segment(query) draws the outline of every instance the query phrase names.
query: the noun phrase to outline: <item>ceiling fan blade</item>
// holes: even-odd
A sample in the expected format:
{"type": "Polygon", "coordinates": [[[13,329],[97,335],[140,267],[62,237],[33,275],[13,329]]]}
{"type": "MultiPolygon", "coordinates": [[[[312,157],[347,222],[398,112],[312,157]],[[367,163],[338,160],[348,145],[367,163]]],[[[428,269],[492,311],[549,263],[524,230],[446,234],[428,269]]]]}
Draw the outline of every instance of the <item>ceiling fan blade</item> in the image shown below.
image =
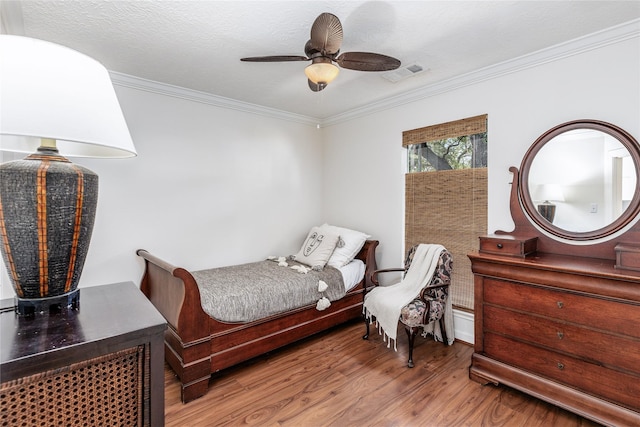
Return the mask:
{"type": "Polygon", "coordinates": [[[251,57],[241,58],[241,61],[252,62],[276,62],[299,61],[307,61],[310,59],[304,56],[288,55],[282,55],[278,56],[273,56],[251,57]]]}
{"type": "Polygon", "coordinates": [[[402,64],[398,59],[388,56],[380,54],[367,52],[346,52],[335,59],[335,62],[339,64],[343,68],[361,71],[387,71],[396,69],[402,64]]]}
{"type": "Polygon", "coordinates": [[[312,26],[310,43],[313,48],[325,55],[335,55],[340,49],[343,38],[343,29],[340,21],[335,15],[328,13],[322,13],[317,17],[312,26]]]}
{"type": "Polygon", "coordinates": [[[308,80],[308,84],[310,89],[314,92],[318,92],[323,90],[328,85],[324,84],[319,84],[315,83],[309,79],[308,80]]]}

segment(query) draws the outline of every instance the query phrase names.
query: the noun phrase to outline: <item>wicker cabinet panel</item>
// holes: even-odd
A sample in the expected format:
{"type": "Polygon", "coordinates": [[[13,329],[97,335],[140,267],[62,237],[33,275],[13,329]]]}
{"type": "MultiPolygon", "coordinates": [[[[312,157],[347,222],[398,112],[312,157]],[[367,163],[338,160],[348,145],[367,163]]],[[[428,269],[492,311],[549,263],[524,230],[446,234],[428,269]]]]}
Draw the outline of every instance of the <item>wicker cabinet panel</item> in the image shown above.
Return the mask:
{"type": "Polygon", "coordinates": [[[517,366],[531,372],[570,386],[633,409],[638,409],[640,392],[640,376],[627,374],[600,366],[580,359],[536,346],[524,343],[498,335],[489,333],[485,335],[484,342],[486,354],[500,361],[517,366]]]}
{"type": "Polygon", "coordinates": [[[640,338],[640,305],[632,303],[625,303],[594,296],[587,296],[564,291],[560,289],[543,288],[536,286],[524,286],[518,283],[486,278],[484,284],[483,299],[485,303],[494,304],[574,323],[593,325],[608,331],[640,338]]]}
{"type": "Polygon", "coordinates": [[[148,413],[144,414],[144,410],[148,411],[149,387],[145,383],[144,372],[149,369],[148,348],[145,352],[145,346],[139,346],[56,369],[5,383],[0,386],[0,419],[4,425],[37,427],[67,425],[94,426],[120,425],[125,426],[143,426],[143,420],[149,419],[148,413]]]}

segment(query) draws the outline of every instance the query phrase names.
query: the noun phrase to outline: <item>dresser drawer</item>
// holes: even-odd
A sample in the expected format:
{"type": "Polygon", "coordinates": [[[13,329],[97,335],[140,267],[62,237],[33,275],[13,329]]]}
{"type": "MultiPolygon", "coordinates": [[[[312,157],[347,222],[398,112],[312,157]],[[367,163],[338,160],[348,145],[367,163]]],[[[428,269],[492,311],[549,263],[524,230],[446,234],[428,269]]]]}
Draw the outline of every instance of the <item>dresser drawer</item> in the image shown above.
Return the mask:
{"type": "Polygon", "coordinates": [[[484,302],[553,318],[558,320],[571,322],[637,338],[640,338],[640,305],[607,300],[604,299],[509,282],[495,279],[485,278],[483,296],[484,302]]]}
{"type": "Polygon", "coordinates": [[[541,348],[536,346],[524,343],[491,333],[485,333],[484,340],[484,351],[487,356],[497,360],[545,377],[613,402],[620,404],[636,411],[640,410],[640,376],[627,374],[541,348]]]}
{"type": "Polygon", "coordinates": [[[520,257],[522,258],[536,251],[537,245],[537,238],[520,238],[506,235],[504,236],[483,236],[479,238],[479,252],[484,253],[520,257]]]}
{"type": "Polygon", "coordinates": [[[640,340],[632,338],[614,335],[600,331],[550,319],[517,312],[493,306],[485,305],[483,317],[485,331],[506,335],[516,339],[551,348],[557,351],[571,354],[578,358],[609,367],[617,367],[621,369],[640,374],[640,340]]]}

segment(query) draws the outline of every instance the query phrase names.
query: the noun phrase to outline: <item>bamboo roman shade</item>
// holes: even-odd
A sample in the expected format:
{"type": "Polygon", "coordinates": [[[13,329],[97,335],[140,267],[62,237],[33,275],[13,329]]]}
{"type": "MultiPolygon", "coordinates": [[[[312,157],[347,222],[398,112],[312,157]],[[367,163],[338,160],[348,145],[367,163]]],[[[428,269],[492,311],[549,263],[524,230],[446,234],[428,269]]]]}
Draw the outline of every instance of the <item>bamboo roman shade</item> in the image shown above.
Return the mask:
{"type": "MultiPolygon", "coordinates": [[[[418,243],[436,243],[444,245],[452,254],[454,266],[452,275],[451,295],[453,306],[473,311],[474,295],[474,284],[470,261],[466,255],[478,247],[478,236],[487,234],[487,168],[458,169],[427,172],[407,173],[405,177],[405,250],[418,243]]],[[[487,132],[487,114],[460,120],[403,132],[403,146],[487,132]]]]}
{"type": "Polygon", "coordinates": [[[406,131],[403,132],[402,146],[406,147],[410,145],[467,135],[472,135],[480,133],[487,132],[487,114],[449,122],[406,131]]]}

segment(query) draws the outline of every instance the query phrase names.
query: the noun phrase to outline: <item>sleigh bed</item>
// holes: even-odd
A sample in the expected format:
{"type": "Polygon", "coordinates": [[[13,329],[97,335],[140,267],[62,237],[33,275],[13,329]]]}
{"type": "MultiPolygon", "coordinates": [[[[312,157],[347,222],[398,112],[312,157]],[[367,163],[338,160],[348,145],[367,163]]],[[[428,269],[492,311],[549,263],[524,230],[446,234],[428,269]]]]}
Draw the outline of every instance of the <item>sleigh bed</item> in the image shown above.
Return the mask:
{"type": "Polygon", "coordinates": [[[375,251],[379,241],[367,240],[354,258],[364,263],[364,274],[362,279],[341,298],[332,302],[328,308],[319,307],[320,302],[309,304],[255,320],[243,322],[217,320],[205,312],[202,305],[205,295],[201,294],[196,277],[201,281],[201,272],[191,272],[186,269],[174,266],[142,249],[136,251],[145,261],[145,270],[141,283],[141,290],[166,319],[169,325],[165,334],[165,358],[181,381],[181,399],[185,403],[204,395],[207,391],[211,374],[350,320],[362,316],[363,290],[372,286],[371,275],[376,268],[375,251]]]}

